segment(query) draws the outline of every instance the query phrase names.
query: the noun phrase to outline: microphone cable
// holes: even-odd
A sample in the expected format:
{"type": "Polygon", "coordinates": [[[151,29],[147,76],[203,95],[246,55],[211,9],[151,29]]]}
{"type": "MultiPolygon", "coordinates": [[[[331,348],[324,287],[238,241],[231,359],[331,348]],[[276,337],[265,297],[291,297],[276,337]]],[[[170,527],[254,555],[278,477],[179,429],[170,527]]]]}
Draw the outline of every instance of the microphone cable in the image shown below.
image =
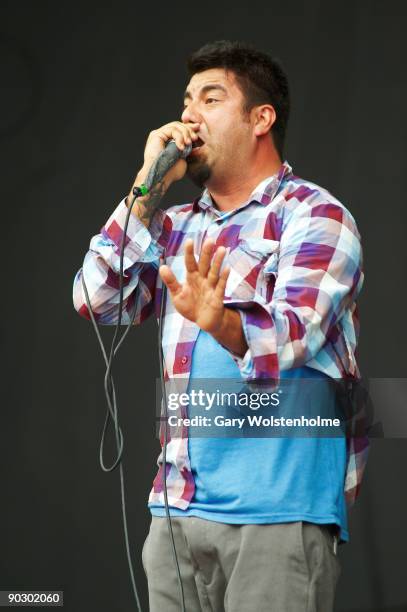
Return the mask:
{"type": "MultiPolygon", "coordinates": [[[[162,324],[164,309],[166,294],[166,285],[162,282],[162,290],[158,328],[158,346],[160,366],[161,391],[164,402],[164,434],[163,455],[162,464],[164,500],[165,509],[167,524],[172,550],[174,562],[176,568],[179,590],[179,594],[182,612],[186,612],[184,592],[173,532],[171,517],[169,509],[168,499],[166,470],[167,460],[166,462],[168,437],[168,408],[163,369],[164,359],[162,348],[162,324]]],[[[164,250],[164,262],[165,260],[165,248],[164,250]]],[[[160,423],[162,422],[160,418],[160,423]]]]}
{"type": "MultiPolygon", "coordinates": [[[[84,278],[84,274],[82,269],[82,286],[84,290],[86,300],[89,314],[99,343],[106,366],[106,370],[104,382],[104,388],[107,404],[108,405],[101,438],[99,454],[99,460],[101,468],[104,472],[111,472],[117,467],[119,467],[121,499],[122,515],[126,553],[133,592],[136,602],[138,612],[142,612],[140,601],[134,575],[134,571],[131,556],[129,542],[127,522],[125,498],[125,487],[122,460],[124,445],[124,438],[119,423],[118,415],[117,400],[113,376],[111,372],[112,368],[113,359],[134,321],[136,307],[134,308],[130,322],[116,347],[114,347],[114,341],[117,336],[118,324],[111,344],[109,359],[108,357],[91,306],[89,296],[84,278]],[[109,425],[110,417],[114,426],[115,438],[117,452],[117,456],[111,466],[107,467],[104,463],[103,456],[103,452],[106,435],[109,425]]],[[[120,300],[122,308],[122,296],[123,292],[122,281],[123,276],[120,276],[120,300]]]]}
{"type": "MultiPolygon", "coordinates": [[[[118,317],[108,357],[92,308],[82,269],[81,280],[89,314],[106,366],[104,381],[104,388],[107,404],[107,408],[100,445],[99,456],[100,466],[104,472],[111,472],[119,466],[121,497],[122,515],[126,553],[132,586],[138,612],[142,612],[140,601],[136,584],[130,550],[128,533],[125,498],[125,486],[122,460],[124,445],[124,439],[119,423],[116,391],[112,371],[113,360],[134,322],[137,306],[136,300],[127,327],[117,342],[122,319],[124,279],[123,269],[125,244],[131,211],[137,198],[146,194],[151,186],[160,156],[151,169],[148,176],[150,186],[134,187],[133,192],[134,196],[128,208],[125,221],[120,252],[119,275],[119,294],[118,317]],[[106,466],[104,462],[104,444],[110,420],[111,419],[114,426],[115,440],[117,451],[117,455],[111,466],[106,466]]],[[[168,500],[166,465],[168,437],[168,409],[163,368],[164,358],[162,347],[162,322],[166,293],[166,286],[162,282],[162,289],[158,327],[158,341],[161,387],[164,403],[164,439],[162,469],[165,512],[172,551],[178,579],[181,612],[186,612],[183,586],[173,532],[168,500]]]]}

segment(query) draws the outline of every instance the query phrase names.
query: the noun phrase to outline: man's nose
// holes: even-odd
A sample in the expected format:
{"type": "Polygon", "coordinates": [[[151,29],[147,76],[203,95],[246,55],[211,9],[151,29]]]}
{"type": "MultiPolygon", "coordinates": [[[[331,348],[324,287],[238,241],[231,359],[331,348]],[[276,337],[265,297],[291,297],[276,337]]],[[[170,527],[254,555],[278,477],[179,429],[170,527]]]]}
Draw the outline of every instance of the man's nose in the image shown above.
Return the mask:
{"type": "Polygon", "coordinates": [[[196,106],[191,102],[189,102],[187,106],[184,109],[181,116],[181,121],[184,123],[200,123],[201,119],[199,112],[197,112],[196,106]]]}

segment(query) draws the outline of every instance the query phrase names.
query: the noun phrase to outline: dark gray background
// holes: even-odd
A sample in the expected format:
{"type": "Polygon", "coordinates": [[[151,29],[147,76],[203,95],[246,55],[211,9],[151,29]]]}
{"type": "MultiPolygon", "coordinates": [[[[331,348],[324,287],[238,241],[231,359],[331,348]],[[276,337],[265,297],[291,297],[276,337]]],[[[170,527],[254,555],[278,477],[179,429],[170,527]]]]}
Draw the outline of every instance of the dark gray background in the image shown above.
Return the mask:
{"type": "MultiPolygon", "coordinates": [[[[103,475],[98,465],[98,446],[104,417],[103,364],[91,326],[74,312],[71,299],[72,282],[93,234],[97,233],[128,188],[141,162],[145,137],[151,129],[179,117],[182,92],[186,84],[185,56],[206,41],[222,38],[243,39],[279,57],[288,72],[292,95],[292,111],[285,154],[295,173],[325,186],[347,205],[358,222],[364,245],[366,280],[360,302],[362,326],[359,360],[365,377],[405,377],[406,328],[404,324],[406,296],[405,209],[406,122],[405,117],[406,6],[404,2],[358,1],[342,3],[312,0],[308,2],[184,3],[139,3],[127,1],[114,3],[34,2],[2,2],[0,31],[2,83],[0,127],[2,142],[2,335],[4,350],[1,449],[1,589],[64,589],[66,611],[126,611],[134,609],[125,556],[120,511],[118,473],[103,475]]],[[[361,497],[351,516],[351,543],[340,550],[343,567],[337,599],[337,611],[407,611],[406,554],[407,493],[405,476],[406,440],[374,440],[361,497]]],[[[144,604],[146,587],[139,554],[150,521],[145,501],[155,472],[158,443],[154,436],[153,383],[158,371],[155,320],[132,332],[116,367],[122,426],[125,433],[125,463],[131,544],[144,604]]],[[[165,204],[189,201],[196,191],[187,181],[172,188],[165,204]]]]}

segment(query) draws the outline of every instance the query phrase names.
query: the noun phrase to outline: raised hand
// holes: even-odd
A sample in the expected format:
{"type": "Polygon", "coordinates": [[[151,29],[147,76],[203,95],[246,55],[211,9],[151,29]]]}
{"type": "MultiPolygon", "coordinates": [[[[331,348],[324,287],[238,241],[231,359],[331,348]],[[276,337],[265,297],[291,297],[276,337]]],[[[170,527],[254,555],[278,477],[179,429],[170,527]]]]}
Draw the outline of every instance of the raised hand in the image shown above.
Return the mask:
{"type": "Polygon", "coordinates": [[[214,254],[214,242],[210,239],[205,240],[198,263],[193,254],[193,241],[189,238],[185,243],[185,255],[186,279],[184,283],[180,284],[168,265],[162,265],[159,270],[162,279],[169,291],[174,306],[181,315],[197,324],[202,330],[215,334],[220,330],[224,321],[225,309],[223,303],[225,289],[230,269],[226,267],[220,271],[226,251],[225,247],[218,247],[214,254]]]}

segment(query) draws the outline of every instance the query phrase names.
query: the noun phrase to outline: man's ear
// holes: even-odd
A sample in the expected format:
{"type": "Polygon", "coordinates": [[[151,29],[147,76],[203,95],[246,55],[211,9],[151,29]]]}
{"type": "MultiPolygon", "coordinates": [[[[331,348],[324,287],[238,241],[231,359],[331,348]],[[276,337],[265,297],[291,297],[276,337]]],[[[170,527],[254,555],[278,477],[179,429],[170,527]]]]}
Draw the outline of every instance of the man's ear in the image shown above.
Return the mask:
{"type": "Polygon", "coordinates": [[[273,106],[268,104],[263,104],[265,105],[260,105],[253,108],[254,118],[254,132],[256,136],[261,136],[268,133],[271,129],[276,120],[276,114],[275,110],[273,106]]]}

